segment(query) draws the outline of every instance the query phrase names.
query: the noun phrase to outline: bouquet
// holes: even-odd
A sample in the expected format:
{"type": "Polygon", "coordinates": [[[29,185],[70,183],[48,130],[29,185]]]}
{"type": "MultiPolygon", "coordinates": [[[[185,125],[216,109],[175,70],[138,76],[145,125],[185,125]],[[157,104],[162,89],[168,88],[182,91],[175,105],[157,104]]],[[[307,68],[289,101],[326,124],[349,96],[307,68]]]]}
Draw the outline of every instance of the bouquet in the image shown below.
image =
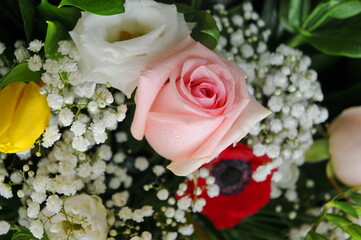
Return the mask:
{"type": "Polygon", "coordinates": [[[358,60],[361,56],[361,1],[346,0],[304,1],[246,1],[96,0],[2,0],[0,7],[0,240],[104,240],[247,239],[338,240],[361,239],[361,163],[359,148],[361,128],[361,110],[358,60]]]}

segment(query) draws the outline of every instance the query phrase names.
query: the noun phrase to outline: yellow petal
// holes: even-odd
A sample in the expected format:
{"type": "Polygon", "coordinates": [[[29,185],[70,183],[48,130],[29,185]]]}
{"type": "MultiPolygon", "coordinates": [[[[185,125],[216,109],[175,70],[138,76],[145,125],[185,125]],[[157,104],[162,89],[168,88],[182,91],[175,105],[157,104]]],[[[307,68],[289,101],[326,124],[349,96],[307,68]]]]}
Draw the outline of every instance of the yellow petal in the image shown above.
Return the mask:
{"type": "MultiPolygon", "coordinates": [[[[7,128],[0,137],[0,151],[8,153],[13,153],[23,151],[31,147],[44,131],[48,124],[50,117],[50,109],[47,103],[46,96],[39,94],[40,87],[36,83],[32,82],[28,84],[22,85],[21,84],[22,90],[17,100],[15,105],[10,98],[8,100],[4,99],[0,104],[3,107],[7,109],[11,116],[8,116],[2,120],[4,124],[7,128]]],[[[12,91],[7,92],[7,96],[20,92],[20,84],[13,86],[9,85],[12,91]]]]}
{"type": "Polygon", "coordinates": [[[22,96],[23,91],[26,86],[26,83],[22,82],[15,82],[5,87],[4,89],[0,90],[0,144],[1,142],[2,136],[6,131],[9,127],[12,121],[12,120],[20,99],[22,96]]]}

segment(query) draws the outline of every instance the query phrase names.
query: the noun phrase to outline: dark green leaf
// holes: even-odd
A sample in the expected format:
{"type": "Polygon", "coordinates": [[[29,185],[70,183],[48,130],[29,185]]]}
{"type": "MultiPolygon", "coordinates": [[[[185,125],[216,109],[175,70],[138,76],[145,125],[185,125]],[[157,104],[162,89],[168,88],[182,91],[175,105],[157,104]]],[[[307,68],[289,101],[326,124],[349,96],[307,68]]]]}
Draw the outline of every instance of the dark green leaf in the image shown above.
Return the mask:
{"type": "Polygon", "coordinates": [[[340,29],[332,29],[324,30],[312,33],[302,33],[306,41],[314,47],[320,51],[326,54],[339,56],[343,56],[355,58],[361,58],[361,29],[342,28],[340,29]]]}
{"type": "Polygon", "coordinates": [[[361,12],[361,3],[359,0],[343,1],[333,0],[328,1],[320,3],[309,16],[308,16],[303,24],[303,28],[308,31],[312,31],[317,28],[325,22],[331,17],[335,18],[342,19],[348,18],[356,15],[361,12]]]}
{"type": "Polygon", "coordinates": [[[361,205],[361,194],[359,193],[353,193],[348,197],[358,204],[361,205]]]}
{"type": "MultiPolygon", "coordinates": [[[[38,238],[34,237],[30,231],[26,228],[18,226],[16,226],[17,232],[12,236],[12,240],[38,240],[38,238]]],[[[49,240],[49,239],[45,232],[41,240],[49,240]]]]}
{"type": "Polygon", "coordinates": [[[210,49],[214,49],[217,45],[219,38],[219,31],[215,21],[211,14],[206,11],[196,11],[198,12],[189,13],[185,15],[185,18],[191,21],[192,22],[196,22],[197,24],[195,28],[193,28],[191,35],[193,39],[200,42],[204,45],[210,49]]]}
{"type": "Polygon", "coordinates": [[[72,30],[75,26],[81,14],[79,9],[73,7],[69,7],[59,8],[56,6],[49,3],[48,0],[42,0],[41,2],[36,8],[42,18],[42,19],[50,21],[57,21],[61,23],[68,31],[72,30]]]}
{"type": "Polygon", "coordinates": [[[330,11],[330,17],[336,18],[339,19],[343,19],[355,16],[361,12],[361,1],[357,0],[353,1],[347,1],[342,3],[338,5],[330,11]]]}
{"type": "Polygon", "coordinates": [[[176,4],[177,10],[178,12],[183,13],[189,13],[196,12],[195,9],[188,5],[184,4],[176,4]]]}
{"type": "Polygon", "coordinates": [[[35,14],[35,8],[34,1],[30,0],[18,0],[19,6],[23,21],[24,25],[25,34],[28,42],[29,42],[32,40],[32,36],[34,24],[35,14]]]}
{"type": "Polygon", "coordinates": [[[317,233],[313,232],[309,232],[306,237],[305,239],[318,240],[327,240],[329,239],[317,233]]]}
{"type": "Polygon", "coordinates": [[[328,150],[328,139],[321,139],[314,141],[313,145],[306,151],[305,155],[306,161],[311,162],[316,162],[328,159],[330,156],[328,150]]]}
{"type": "Polygon", "coordinates": [[[358,218],[359,217],[357,211],[356,212],[357,205],[352,203],[347,202],[333,201],[335,202],[331,202],[330,205],[341,210],[350,215],[356,218],[358,218]]]}
{"type": "Polygon", "coordinates": [[[206,11],[199,11],[187,5],[183,4],[176,4],[178,12],[183,13],[186,21],[196,24],[192,31],[191,35],[193,39],[200,42],[208,48],[213,49],[217,46],[219,38],[219,31],[216,23],[214,19],[210,13],[206,11]]]}
{"type": "Polygon", "coordinates": [[[302,14],[303,6],[303,0],[291,0],[290,2],[290,6],[288,18],[290,23],[292,27],[296,29],[300,26],[303,13],[302,14]]]}
{"type": "Polygon", "coordinates": [[[302,9],[301,22],[303,22],[305,20],[309,13],[311,5],[311,0],[305,0],[303,1],[302,2],[302,9]]]}
{"type": "Polygon", "coordinates": [[[123,4],[124,5],[125,0],[62,0],[58,7],[60,7],[68,5],[70,6],[74,6],[86,11],[89,12],[100,15],[110,15],[122,13],[125,11],[123,4]]]}
{"type": "Polygon", "coordinates": [[[273,32],[277,32],[277,28],[279,28],[279,23],[278,18],[281,17],[281,13],[278,13],[278,7],[277,9],[278,3],[277,5],[278,1],[276,0],[269,0],[264,2],[262,10],[261,17],[264,21],[266,25],[266,27],[270,29],[273,32]]]}
{"type": "Polygon", "coordinates": [[[25,63],[21,63],[17,65],[8,73],[0,79],[0,89],[4,88],[6,86],[11,83],[20,81],[25,82],[29,82],[39,80],[41,76],[41,72],[35,72],[31,71],[28,67],[28,65],[25,61],[25,63]]]}
{"type": "Polygon", "coordinates": [[[282,0],[284,1],[281,1],[279,12],[279,17],[280,21],[284,28],[293,33],[295,30],[291,23],[289,21],[289,15],[290,5],[290,1],[286,0],[282,0]]]}
{"type": "Polygon", "coordinates": [[[44,49],[47,56],[53,57],[56,55],[58,47],[58,42],[62,40],[67,39],[69,36],[68,31],[59,22],[51,21],[47,21],[48,26],[45,41],[44,49]]]}
{"type": "MultiPolygon", "coordinates": [[[[287,17],[288,23],[292,30],[296,31],[299,27],[301,23],[301,21],[303,14],[303,0],[290,0],[289,3],[289,7],[287,13],[287,17]]],[[[281,5],[283,5],[282,3],[281,5]]]]}
{"type": "Polygon", "coordinates": [[[314,10],[310,13],[303,23],[302,26],[303,29],[310,31],[314,30],[316,28],[323,23],[323,22],[327,17],[327,12],[339,3],[338,1],[328,1],[326,2],[322,2],[316,6],[314,10]]]}

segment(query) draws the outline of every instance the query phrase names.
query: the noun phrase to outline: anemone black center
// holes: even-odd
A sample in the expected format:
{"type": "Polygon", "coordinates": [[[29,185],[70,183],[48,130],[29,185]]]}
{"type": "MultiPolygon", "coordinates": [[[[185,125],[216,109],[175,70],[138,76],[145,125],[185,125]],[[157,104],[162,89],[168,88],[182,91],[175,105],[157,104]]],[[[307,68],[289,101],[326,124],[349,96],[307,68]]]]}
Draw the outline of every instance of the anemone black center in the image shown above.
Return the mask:
{"type": "Polygon", "coordinates": [[[243,160],[237,159],[225,159],[219,163],[213,168],[212,175],[216,178],[216,182],[220,188],[220,194],[225,195],[234,195],[239,193],[243,191],[244,189],[249,183],[252,173],[251,168],[251,164],[243,160]]]}

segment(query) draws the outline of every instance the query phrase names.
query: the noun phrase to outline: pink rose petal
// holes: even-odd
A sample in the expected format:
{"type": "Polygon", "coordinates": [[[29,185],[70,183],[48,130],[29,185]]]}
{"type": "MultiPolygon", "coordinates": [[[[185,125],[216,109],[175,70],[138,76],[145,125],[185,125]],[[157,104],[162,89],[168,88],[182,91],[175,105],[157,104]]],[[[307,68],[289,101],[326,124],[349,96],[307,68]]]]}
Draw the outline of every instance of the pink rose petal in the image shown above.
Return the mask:
{"type": "Polygon", "coordinates": [[[148,142],[160,155],[173,161],[168,167],[177,175],[187,175],[214,158],[227,147],[243,138],[256,123],[271,113],[259,104],[248,92],[245,80],[246,75],[236,64],[222,59],[213,52],[190,38],[186,38],[182,42],[142,73],[136,95],[136,110],[131,128],[132,133],[135,138],[140,139],[145,135],[148,142]]]}

